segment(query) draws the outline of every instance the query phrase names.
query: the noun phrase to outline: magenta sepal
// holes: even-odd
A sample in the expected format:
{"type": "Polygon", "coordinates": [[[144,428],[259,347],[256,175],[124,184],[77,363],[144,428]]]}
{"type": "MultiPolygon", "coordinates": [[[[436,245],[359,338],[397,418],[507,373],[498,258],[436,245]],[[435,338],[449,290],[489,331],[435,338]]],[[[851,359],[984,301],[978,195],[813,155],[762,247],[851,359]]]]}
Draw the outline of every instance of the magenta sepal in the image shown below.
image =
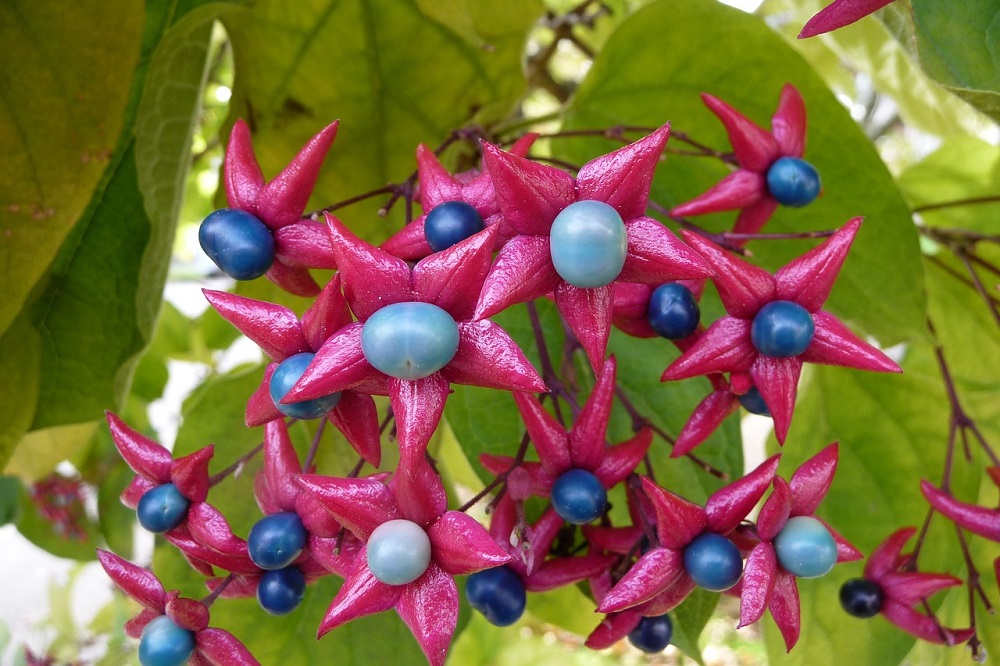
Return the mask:
{"type": "Polygon", "coordinates": [[[765,225],[780,204],[767,189],[766,174],[771,165],[781,157],[801,158],[805,150],[806,114],[804,101],[795,86],[787,84],[782,88],[777,108],[772,118],[770,134],[724,101],[706,93],[701,96],[704,103],[719,119],[725,127],[739,167],[701,195],[674,208],[670,213],[677,216],[697,215],[730,210],[740,210],[733,230],[738,233],[756,234],[765,225]]]}
{"type": "Polygon", "coordinates": [[[762,542],[753,548],[746,560],[743,577],[740,583],[740,618],[738,627],[746,626],[754,623],[762,617],[772,597],[779,571],[775,549],[770,542],[762,542]]]}
{"type": "Polygon", "coordinates": [[[982,506],[961,502],[948,493],[936,487],[926,480],[921,480],[921,490],[924,496],[934,509],[963,528],[991,540],[1000,542],[1000,510],[992,509],[982,506]]]}
{"type": "Polygon", "coordinates": [[[668,589],[687,575],[684,570],[682,551],[663,548],[653,548],[640,557],[626,574],[608,593],[598,606],[597,611],[603,613],[617,612],[650,600],[668,589]]]}
{"type": "Polygon", "coordinates": [[[844,27],[861,19],[890,4],[894,0],[835,0],[809,19],[798,35],[799,39],[812,37],[844,27]]]}
{"type": "Polygon", "coordinates": [[[207,301],[218,313],[252,341],[256,343],[270,359],[280,361],[299,352],[311,351],[309,344],[303,333],[301,323],[295,313],[285,306],[255,300],[226,292],[207,289],[202,289],[203,293],[207,301]]]}
{"type": "Polygon", "coordinates": [[[237,639],[225,631],[208,627],[209,609],[199,601],[180,597],[177,591],[166,592],[158,579],[150,572],[129,562],[109,551],[98,549],[97,556],[103,568],[120,589],[143,606],[144,610],[127,622],[125,628],[126,634],[133,638],[139,638],[144,627],[156,617],[167,615],[178,627],[194,632],[196,645],[190,663],[195,664],[201,663],[219,666],[259,666],[259,663],[237,639]]]}
{"type": "Polygon", "coordinates": [[[397,613],[413,634],[429,662],[430,666],[443,666],[457,625],[459,606],[458,589],[453,577],[432,564],[424,574],[414,583],[403,587],[396,608],[397,613]]]}
{"type": "Polygon", "coordinates": [[[498,546],[478,521],[463,513],[456,511],[447,511],[430,526],[428,532],[432,545],[433,558],[443,571],[451,575],[466,575],[473,572],[502,565],[512,560],[510,555],[498,546]]]}
{"type": "Polygon", "coordinates": [[[391,492],[382,481],[370,478],[338,478],[307,474],[297,476],[297,482],[315,497],[321,506],[335,517],[338,522],[362,540],[366,540],[378,525],[401,516],[391,492]]]}
{"type": "Polygon", "coordinates": [[[708,499],[704,510],[706,518],[706,530],[720,534],[727,534],[733,531],[749,514],[757,504],[772,482],[780,459],[780,455],[774,455],[763,462],[751,472],[713,493],[708,499]]]}
{"type": "Polygon", "coordinates": [[[723,422],[730,415],[737,411],[740,404],[737,396],[729,388],[721,390],[715,390],[703,399],[695,408],[680,432],[670,453],[670,457],[679,457],[688,453],[706,440],[723,422]]]}

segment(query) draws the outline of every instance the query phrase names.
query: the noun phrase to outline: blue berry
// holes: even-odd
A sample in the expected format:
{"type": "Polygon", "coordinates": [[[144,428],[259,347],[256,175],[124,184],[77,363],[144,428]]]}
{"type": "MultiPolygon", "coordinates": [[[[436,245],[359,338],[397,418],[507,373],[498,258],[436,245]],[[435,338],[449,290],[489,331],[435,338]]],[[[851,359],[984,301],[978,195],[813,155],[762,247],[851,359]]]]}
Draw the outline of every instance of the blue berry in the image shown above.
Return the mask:
{"type": "Polygon", "coordinates": [[[627,252],[626,228],[620,214],[611,206],[601,201],[583,200],[569,205],[560,212],[553,222],[550,231],[550,252],[556,272],[569,284],[583,288],[594,288],[608,285],[616,279],[623,268],[627,252]]]}
{"type": "Polygon", "coordinates": [[[181,666],[189,660],[195,650],[195,638],[193,632],[179,627],[170,620],[165,614],[152,620],[142,629],[138,650],[139,663],[143,666],[181,666]]]}
{"type": "Polygon", "coordinates": [[[367,563],[374,577],[389,585],[402,585],[412,582],[421,576],[428,568],[431,558],[431,545],[428,535],[420,525],[404,519],[394,519],[381,524],[371,534],[367,543],[367,563]]]}
{"type": "Polygon", "coordinates": [[[761,308],[755,316],[751,326],[751,340],[757,351],[763,355],[781,358],[797,356],[805,351],[812,341],[815,329],[811,314],[796,302],[779,300],[768,303],[761,308]]]}
{"type": "Polygon", "coordinates": [[[249,280],[259,277],[269,270],[275,258],[275,245],[271,232],[263,222],[248,212],[236,209],[222,209],[209,214],[201,224],[199,230],[199,241],[204,251],[225,274],[237,280],[249,280]]]}
{"type": "Polygon", "coordinates": [[[601,516],[607,508],[607,492],[597,477],[591,472],[581,469],[571,469],[558,476],[553,484],[551,492],[551,501],[556,513],[568,523],[582,525],[590,522],[601,516]]]}
{"type": "Polygon", "coordinates": [[[668,615],[643,617],[635,629],[628,634],[628,640],[636,648],[647,653],[657,653],[663,651],[670,643],[672,636],[672,623],[668,615]]]}
{"type": "Polygon", "coordinates": [[[299,568],[294,566],[288,566],[280,569],[266,571],[259,580],[256,595],[260,606],[266,611],[274,615],[284,615],[292,611],[299,606],[304,596],[306,584],[305,576],[299,568]]]}
{"type": "Polygon", "coordinates": [[[335,407],[339,401],[341,393],[335,393],[315,399],[285,404],[279,403],[299,379],[313,359],[315,354],[308,352],[303,352],[289,357],[280,363],[273,373],[269,383],[269,390],[270,396],[277,409],[287,416],[298,419],[305,420],[320,418],[335,407]]]}
{"type": "Polygon", "coordinates": [[[363,354],[370,364],[387,375],[400,379],[414,380],[429,376],[447,365],[455,355],[459,342],[459,333],[457,325],[449,313],[436,305],[420,302],[403,302],[386,306],[373,314],[364,324],[361,338],[363,354]]]}
{"type": "Polygon", "coordinates": [[[863,578],[849,579],[842,585],[839,595],[841,604],[847,613],[857,618],[871,618],[878,614],[882,608],[884,601],[884,593],[877,583],[863,578]]]}
{"type": "Polygon", "coordinates": [[[484,229],[484,222],[475,208],[466,202],[460,201],[449,201],[434,207],[426,216],[424,222],[425,239],[433,251],[438,252],[454,245],[470,237],[476,233],[484,229]]]}
{"type": "Polygon", "coordinates": [[[746,394],[738,396],[739,403],[749,412],[758,415],[770,417],[771,414],[767,405],[757,388],[754,385],[746,394]]]}
{"type": "Polygon", "coordinates": [[[306,544],[307,533],[298,515],[292,512],[282,512],[263,517],[253,526],[247,540],[247,544],[250,558],[259,567],[266,570],[274,570],[284,568],[290,564],[299,556],[306,544]]]}
{"type": "Polygon", "coordinates": [[[835,540],[822,522],[810,516],[791,517],[773,541],[778,560],[783,569],[798,577],[805,578],[816,578],[824,575],[832,569],[837,559],[837,546],[835,540]]]}
{"type": "Polygon", "coordinates": [[[743,562],[739,551],[733,542],[727,538],[714,533],[706,532],[694,539],[684,550],[683,556],[685,569],[697,585],[709,591],[720,592],[730,588],[738,582],[742,574],[743,562]]]}
{"type": "Polygon", "coordinates": [[[819,194],[821,187],[820,178],[815,168],[809,163],[799,158],[783,157],[777,160],[769,167],[766,177],[768,191],[781,204],[792,207],[802,207],[814,201],[819,194]]]}
{"type": "Polygon", "coordinates": [[[526,592],[521,578],[512,570],[504,566],[500,566],[471,574],[467,579],[465,594],[471,606],[482,613],[491,624],[502,627],[511,625],[521,617],[526,607],[526,592]]]}
{"type": "Polygon", "coordinates": [[[178,526],[186,517],[190,502],[178,489],[173,483],[167,483],[153,488],[143,494],[137,505],[137,518],[141,526],[152,533],[164,533],[178,526]]]}
{"type": "Polygon", "coordinates": [[[659,286],[652,292],[647,309],[647,317],[650,324],[657,333],[667,339],[676,340],[688,337],[697,329],[700,318],[700,310],[699,306],[690,290],[680,283],[671,282],[659,286]]]}

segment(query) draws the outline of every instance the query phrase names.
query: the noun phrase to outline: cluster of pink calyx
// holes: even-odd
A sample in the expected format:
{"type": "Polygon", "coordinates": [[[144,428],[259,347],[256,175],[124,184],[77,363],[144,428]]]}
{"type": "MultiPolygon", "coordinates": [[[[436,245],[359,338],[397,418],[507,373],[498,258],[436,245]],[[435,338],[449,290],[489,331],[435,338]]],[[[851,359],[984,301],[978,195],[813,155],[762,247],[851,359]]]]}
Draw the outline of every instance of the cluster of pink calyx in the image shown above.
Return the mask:
{"type": "MultiPolygon", "coordinates": [[[[246,425],[263,428],[263,467],[253,486],[262,515],[248,535],[238,535],[211,501],[211,446],[179,459],[111,414],[107,419],[120,452],[137,475],[121,499],[181,551],[212,593],[202,602],[167,593],[153,574],[103,552],[104,569],[145,609],[128,626],[135,637],[160,616],[191,641],[190,663],[256,664],[231,634],[208,627],[208,607],[218,598],[254,595],[273,614],[293,612],[312,581],[329,575],[344,579],[318,628],[319,637],[356,618],[393,609],[407,625],[431,664],[443,664],[455,633],[461,601],[455,577],[469,575],[470,602],[498,624],[509,624],[523,609],[523,595],[587,581],[598,611],[587,645],[604,648],[673,610],[697,587],[740,596],[742,625],[771,613],[791,649],[800,631],[797,579],[816,577],[862,554],[816,515],[837,467],[838,447],[831,443],[786,479],[777,475],[778,455],[696,504],[657,483],[643,463],[652,447],[673,445],[678,457],[699,445],[753,392],[772,416],[779,442],[788,435],[802,363],[823,363],[877,371],[899,371],[898,365],[822,309],[862,221],[852,219],[815,248],[771,275],[690,230],[677,235],[647,213],[651,184],[669,135],[669,126],[581,166],[575,174],[529,158],[530,136],[508,150],[483,142],[481,170],[452,175],[426,146],[416,150],[422,214],[380,248],[364,241],[332,213],[302,216],[337,124],[319,133],[280,175],[266,183],[255,159],[246,125],[238,121],[228,144],[224,181],[230,209],[258,220],[274,246],[257,271],[291,293],[316,298],[305,312],[220,291],[204,291],[211,306],[259,346],[270,360],[246,407],[246,425]],[[616,360],[607,350],[612,325],[641,338],[652,334],[646,311],[653,291],[663,284],[680,284],[697,299],[706,280],[712,280],[728,314],[673,340],[684,353],[664,361],[663,381],[706,375],[714,389],[696,409],[675,443],[658,440],[636,412],[634,437],[609,444],[607,430],[620,388],[616,360]],[[490,524],[484,526],[460,507],[451,507],[428,447],[455,383],[510,393],[524,422],[524,438],[505,454],[482,455],[482,466],[493,474],[490,524]],[[552,298],[572,344],[582,350],[593,379],[590,393],[578,397],[575,383],[536,369],[509,333],[489,318],[517,304],[552,298]],[[317,474],[314,450],[304,461],[292,446],[287,419],[327,420],[341,432],[361,461],[349,477],[317,474]],[[612,521],[607,494],[623,485],[630,521],[612,521]],[[437,217],[474,223],[448,242],[437,217]],[[383,445],[398,445],[399,466],[381,469],[383,445]],[[317,285],[309,269],[336,269],[328,284],[317,285]],[[786,323],[805,325],[786,342],[781,333],[786,323]],[[375,396],[389,396],[382,424],[375,396]],[[529,521],[528,500],[546,506],[529,521]],[[496,589],[515,601],[496,601],[496,589]]],[[[748,127],[727,105],[705,98],[728,126],[740,168],[715,191],[679,210],[680,216],[718,209],[726,195],[742,210],[736,229],[757,231],[775,209],[758,172],[784,155],[803,155],[805,107],[791,86],[784,92],[772,134],[748,127]]],[[[952,579],[893,573],[900,539],[897,535],[875,554],[866,574],[889,584],[884,616],[922,638],[958,641],[964,634],[943,629],[913,607],[952,579]]],[[[225,228],[211,239],[213,257],[242,266],[229,253],[225,228]]]]}

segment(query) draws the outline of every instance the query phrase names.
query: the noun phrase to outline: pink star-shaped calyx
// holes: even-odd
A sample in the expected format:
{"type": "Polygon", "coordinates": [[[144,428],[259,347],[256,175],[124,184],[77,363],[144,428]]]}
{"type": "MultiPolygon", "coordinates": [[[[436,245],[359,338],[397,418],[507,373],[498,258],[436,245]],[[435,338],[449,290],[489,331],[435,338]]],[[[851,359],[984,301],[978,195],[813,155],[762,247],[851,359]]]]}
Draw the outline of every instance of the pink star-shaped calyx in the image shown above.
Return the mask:
{"type": "Polygon", "coordinates": [[[725,537],[732,534],[755,506],[773,480],[779,460],[777,455],[768,459],[747,475],[713,493],[703,508],[664,489],[646,477],[642,477],[642,489],[654,507],[657,543],[644,552],[628,571],[613,587],[599,604],[598,612],[613,613],[647,602],[669,591],[672,604],[663,604],[655,610],[661,615],[681,602],[697,586],[684,567],[684,549],[705,532],[725,537]]]}
{"type": "MultiPolygon", "coordinates": [[[[746,626],[759,620],[766,609],[770,611],[784,638],[787,649],[791,649],[798,639],[800,628],[800,606],[795,576],[782,568],[777,559],[774,540],[792,517],[807,516],[824,522],[815,515],[815,511],[831,486],[838,461],[838,445],[834,443],[826,447],[799,467],[787,483],[782,477],[775,477],[773,490],[760,511],[756,526],[756,536],[760,541],[748,555],[739,592],[741,600],[740,626],[746,626]]],[[[863,554],[834,530],[826,526],[837,545],[837,563],[862,559],[863,554]]]]}
{"type": "MultiPolygon", "coordinates": [[[[613,356],[605,361],[597,381],[576,421],[568,431],[545,409],[533,394],[515,393],[514,398],[539,457],[539,462],[527,461],[519,464],[531,475],[533,495],[548,497],[558,477],[569,470],[585,470],[592,473],[605,489],[610,489],[631,474],[645,455],[652,441],[652,431],[645,427],[631,439],[613,446],[607,446],[606,435],[616,383],[616,362],[613,356]]],[[[481,454],[480,459],[485,468],[496,474],[504,473],[515,464],[512,457],[481,454]]]]}
{"type": "Polygon", "coordinates": [[[714,322],[694,344],[664,371],[662,380],[674,380],[715,373],[748,373],[773,417],[777,441],[784,442],[790,426],[802,363],[811,362],[884,372],[901,372],[899,366],[881,351],[857,337],[836,317],[822,309],[861,223],[861,218],[854,218],[817,247],[789,263],[773,275],[734,256],[698,234],[682,232],[687,242],[701,253],[717,272],[713,280],[728,315],[714,322]],[[814,330],[806,339],[805,351],[789,356],[769,355],[761,352],[752,338],[752,330],[762,309],[775,303],[786,310],[797,311],[797,322],[808,321],[814,330]]]}
{"type": "Polygon", "coordinates": [[[265,275],[285,291],[302,296],[313,296],[321,290],[309,273],[308,268],[336,268],[325,225],[301,218],[310,197],[324,159],[335,138],[339,121],[330,124],[308,142],[288,165],[272,180],[266,183],[254,153],[249,128],[242,119],[238,119],[231,132],[223,168],[223,180],[230,207],[245,211],[257,217],[271,230],[275,243],[275,261],[265,275]]]}
{"type": "Polygon", "coordinates": [[[284,402],[307,400],[352,388],[363,392],[389,394],[403,463],[407,467],[422,459],[428,442],[440,420],[451,382],[514,391],[547,391],[543,381],[516,344],[498,324],[473,317],[475,303],[489,267],[497,225],[409,266],[406,262],[359,239],[330,214],[327,218],[345,296],[357,320],[333,333],[317,351],[312,362],[286,396],[284,402]],[[453,357],[441,369],[419,379],[404,379],[382,373],[369,362],[361,346],[365,322],[384,307],[407,302],[431,303],[451,316],[458,329],[458,347],[453,357]]]}
{"type": "Polygon", "coordinates": [[[806,129],[806,112],[803,98],[794,86],[787,84],[782,89],[777,109],[772,119],[772,131],[767,132],[731,106],[707,93],[702,94],[703,103],[721,120],[727,131],[739,168],[701,195],[674,208],[671,213],[676,216],[686,216],[733,210],[740,210],[733,230],[738,233],[757,233],[770,218],[780,203],[769,191],[767,184],[767,170],[781,157],[801,158],[804,152],[806,129]]]}
{"type": "MultiPolygon", "coordinates": [[[[106,417],[112,438],[123,459],[137,475],[121,494],[121,503],[135,510],[140,500],[148,491],[165,484],[173,484],[193,507],[206,501],[210,483],[208,467],[215,448],[211,444],[175,461],[166,448],[129,427],[116,415],[108,410],[106,417]]],[[[183,521],[178,527],[183,527],[183,521]]]]}
{"type": "MultiPolygon", "coordinates": [[[[205,297],[218,313],[258,345],[272,361],[266,368],[261,384],[248,401],[246,412],[246,425],[253,427],[284,417],[272,400],[269,389],[270,379],[280,362],[296,354],[317,351],[329,337],[354,321],[341,291],[339,275],[334,275],[300,319],[289,309],[283,306],[247,298],[221,291],[203,290],[205,297]]],[[[327,418],[340,430],[360,456],[375,467],[380,464],[381,450],[377,411],[372,397],[361,390],[343,390],[336,405],[327,413],[327,418]]]]}
{"type": "Polygon", "coordinates": [[[447,499],[440,479],[424,460],[407,470],[397,470],[387,484],[373,479],[335,478],[305,474],[297,480],[339,522],[364,544],[354,560],[354,564],[328,610],[319,628],[319,637],[353,619],[394,608],[410,629],[432,666],[443,665],[457,622],[460,596],[453,578],[511,562],[510,556],[497,545],[483,526],[465,513],[447,510],[447,499]],[[395,585],[385,582],[371,570],[369,555],[373,533],[384,524],[400,520],[416,526],[425,533],[430,545],[430,560],[423,573],[410,582],[395,585]]]}
{"type": "MultiPolygon", "coordinates": [[[[487,172],[483,171],[451,175],[442,165],[433,151],[421,143],[416,150],[420,191],[420,201],[424,214],[410,222],[399,232],[382,244],[382,249],[398,257],[408,260],[420,260],[433,252],[425,237],[425,222],[428,213],[440,204],[452,201],[462,201],[474,207],[486,226],[499,225],[499,231],[496,237],[497,247],[516,234],[505,222],[497,203],[492,180],[487,172]]],[[[518,140],[511,148],[512,154],[524,157],[538,135],[528,134],[518,140]]]]}
{"type": "Polygon", "coordinates": [[[890,4],[894,0],[835,0],[811,18],[804,26],[798,35],[799,39],[808,38],[844,27],[861,19],[890,4]]]}
{"type": "Polygon", "coordinates": [[[959,585],[963,582],[958,578],[949,574],[912,571],[910,554],[902,554],[903,545],[917,532],[914,527],[898,529],[871,553],[864,569],[864,578],[878,586],[882,596],[880,614],[897,626],[916,637],[934,643],[954,645],[967,641],[975,632],[972,628],[954,629],[942,627],[935,617],[918,612],[914,606],[940,590],[959,585]]]}
{"type": "Polygon", "coordinates": [[[501,213],[517,235],[503,246],[485,283],[476,311],[476,318],[489,317],[516,303],[530,301],[553,292],[559,311],[583,346],[594,369],[600,366],[604,358],[612,319],[613,281],[659,284],[673,279],[697,279],[712,275],[705,263],[659,222],[645,215],[653,174],[670,132],[666,125],[649,136],[585,164],[575,178],[560,169],[528,160],[483,143],[484,163],[492,179],[501,213]],[[592,288],[575,287],[560,276],[553,263],[550,235],[556,217],[571,204],[584,201],[597,201],[611,206],[624,222],[627,247],[623,268],[610,284],[592,288]]]}
{"type": "Polygon", "coordinates": [[[165,616],[176,626],[193,633],[195,644],[194,651],[187,663],[193,666],[260,666],[258,662],[242,643],[226,630],[209,627],[209,608],[200,601],[180,597],[177,591],[167,592],[156,576],[146,569],[139,567],[108,551],[97,549],[97,555],[102,567],[119,588],[143,607],[142,611],[125,624],[125,633],[133,638],[139,638],[145,626],[158,617],[165,616]]]}

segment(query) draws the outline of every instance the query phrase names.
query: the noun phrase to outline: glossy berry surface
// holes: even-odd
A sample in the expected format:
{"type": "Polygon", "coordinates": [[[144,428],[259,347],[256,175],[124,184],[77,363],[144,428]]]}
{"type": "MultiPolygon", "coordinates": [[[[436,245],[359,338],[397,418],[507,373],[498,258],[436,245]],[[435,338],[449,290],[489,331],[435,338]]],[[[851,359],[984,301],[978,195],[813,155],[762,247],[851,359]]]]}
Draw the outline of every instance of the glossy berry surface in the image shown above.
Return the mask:
{"type": "Polygon", "coordinates": [[[822,522],[810,516],[797,516],[789,519],[773,541],[778,560],[783,569],[800,578],[814,578],[822,576],[829,572],[837,562],[837,545],[832,535],[822,522]]]}
{"type": "Polygon", "coordinates": [[[738,582],[742,574],[743,562],[739,551],[733,542],[727,538],[714,533],[706,532],[694,539],[684,550],[683,555],[685,570],[698,586],[709,591],[720,592],[728,589],[738,582]]]}
{"type": "Polygon", "coordinates": [[[820,192],[821,186],[819,175],[814,167],[809,163],[799,158],[783,157],[775,161],[768,170],[766,176],[767,188],[771,195],[783,205],[793,207],[801,207],[807,205],[816,199],[820,192]]]}
{"type": "Polygon", "coordinates": [[[142,666],[180,666],[189,660],[195,650],[195,638],[193,632],[179,627],[170,620],[167,616],[163,615],[155,618],[146,625],[142,631],[138,649],[138,657],[142,666]]]}
{"type": "Polygon", "coordinates": [[[411,521],[403,519],[395,519],[381,524],[371,534],[367,543],[367,562],[373,576],[382,582],[391,585],[403,585],[414,581],[426,571],[431,559],[431,544],[428,536],[422,527],[411,521]]]}
{"type": "Polygon", "coordinates": [[[173,483],[167,483],[153,488],[143,494],[137,505],[137,518],[141,526],[152,533],[164,533],[180,525],[186,516],[190,503],[173,483]]]}
{"type": "Polygon", "coordinates": [[[841,604],[847,613],[857,618],[870,618],[880,613],[884,600],[884,594],[879,585],[872,581],[861,578],[847,580],[842,586],[839,595],[841,604]]]}
{"type": "Polygon", "coordinates": [[[627,252],[626,228],[620,214],[611,206],[601,201],[583,200],[569,205],[560,212],[553,222],[550,231],[550,253],[556,271],[568,284],[583,288],[594,288],[608,285],[617,278],[623,268],[627,252]]]}
{"type": "Polygon", "coordinates": [[[454,245],[484,229],[484,222],[476,209],[468,203],[461,201],[449,201],[434,207],[426,216],[424,222],[425,239],[433,251],[438,252],[454,245]]]}
{"type": "Polygon", "coordinates": [[[289,357],[280,363],[273,373],[269,383],[269,390],[270,396],[277,409],[287,416],[298,419],[305,420],[320,418],[336,406],[340,398],[340,392],[310,400],[286,404],[280,402],[301,376],[314,357],[314,353],[304,352],[289,357]]]}
{"type": "Polygon", "coordinates": [[[743,395],[738,396],[739,403],[749,412],[758,415],[770,417],[771,415],[770,411],[762,396],[756,387],[752,387],[749,391],[743,395]]]}
{"type": "Polygon", "coordinates": [[[628,634],[628,641],[636,648],[647,653],[657,653],[663,651],[670,643],[672,636],[672,623],[668,615],[643,617],[635,629],[628,634]]]}
{"type": "Polygon", "coordinates": [[[700,319],[700,308],[693,295],[689,289],[680,283],[667,283],[659,286],[652,292],[647,309],[647,318],[653,329],[662,337],[674,340],[681,339],[689,336],[697,329],[700,319]]]}
{"type": "Polygon", "coordinates": [[[553,484],[551,492],[551,501],[556,513],[568,523],[581,525],[591,522],[603,514],[607,506],[607,492],[597,477],[591,472],[581,469],[571,469],[558,476],[553,484]]]}
{"type": "Polygon", "coordinates": [[[459,342],[459,331],[454,319],[443,309],[433,304],[418,302],[403,302],[386,306],[373,314],[364,324],[361,338],[363,354],[370,364],[380,371],[392,377],[410,380],[420,379],[435,373],[449,363],[456,353],[459,342]]]}
{"type": "Polygon", "coordinates": [[[266,570],[274,570],[284,568],[293,562],[301,553],[306,543],[307,533],[298,515],[292,512],[282,512],[263,517],[253,526],[247,540],[247,544],[250,558],[259,567],[266,570]]]}
{"type": "Polygon", "coordinates": [[[253,215],[245,211],[234,209],[222,209],[212,212],[201,224],[199,230],[199,241],[205,253],[225,274],[237,280],[251,280],[264,274],[270,269],[275,257],[275,245],[271,232],[265,224],[253,215]]]}
{"type": "Polygon", "coordinates": [[[465,594],[471,606],[483,614],[490,623],[496,626],[509,626],[521,618],[526,606],[526,592],[521,578],[509,568],[501,566],[470,574],[467,579],[465,594]]]}
{"type": "Polygon", "coordinates": [[[289,566],[281,569],[266,571],[259,581],[256,594],[260,606],[266,611],[274,615],[283,615],[289,613],[299,606],[304,596],[306,585],[305,576],[298,567],[289,566]]]}
{"type": "Polygon", "coordinates": [[[762,307],[755,316],[751,328],[751,340],[757,351],[766,356],[784,358],[797,356],[808,348],[813,338],[815,327],[811,314],[799,304],[789,301],[771,301],[762,307]]]}

